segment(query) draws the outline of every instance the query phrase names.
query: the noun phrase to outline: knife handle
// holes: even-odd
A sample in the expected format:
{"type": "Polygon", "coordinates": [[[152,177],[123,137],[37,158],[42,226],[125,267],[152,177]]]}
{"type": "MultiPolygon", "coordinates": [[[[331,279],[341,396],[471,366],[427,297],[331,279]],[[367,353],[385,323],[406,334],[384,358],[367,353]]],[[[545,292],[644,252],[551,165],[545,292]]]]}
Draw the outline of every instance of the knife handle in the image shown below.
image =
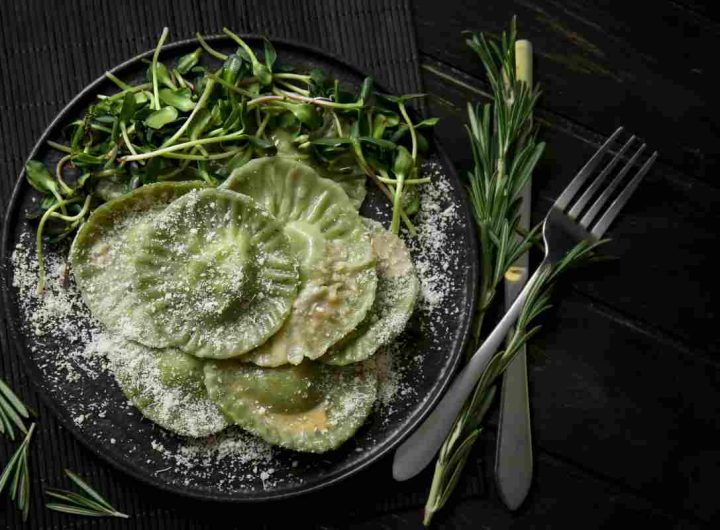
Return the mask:
{"type": "Polygon", "coordinates": [[[500,400],[500,411],[496,450],[495,475],[498,492],[504,504],[511,510],[517,510],[525,499],[530,489],[533,473],[533,461],[526,353],[524,345],[504,372],[500,400]]]}

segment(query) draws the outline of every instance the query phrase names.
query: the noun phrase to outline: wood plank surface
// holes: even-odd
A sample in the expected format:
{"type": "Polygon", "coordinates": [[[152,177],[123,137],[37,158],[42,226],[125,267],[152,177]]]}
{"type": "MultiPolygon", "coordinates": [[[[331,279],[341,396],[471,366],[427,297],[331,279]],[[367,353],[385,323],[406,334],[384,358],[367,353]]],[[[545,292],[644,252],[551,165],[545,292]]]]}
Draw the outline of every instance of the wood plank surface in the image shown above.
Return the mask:
{"type": "MultiPolygon", "coordinates": [[[[472,166],[466,137],[458,133],[466,119],[465,101],[483,101],[482,95],[442,78],[447,74],[476,89],[487,91],[479,61],[458,36],[463,28],[500,32],[514,12],[519,18],[520,35],[531,39],[538,54],[536,76],[544,90],[537,115],[548,149],[534,177],[534,218],[538,221],[554,199],[603,139],[621,123],[660,150],[661,159],[609,233],[613,240],[605,250],[616,259],[583,270],[565,290],[558,308],[545,323],[547,328],[531,347],[531,382],[535,439],[539,453],[537,478],[531,497],[519,516],[495,519],[491,514],[497,502],[491,493],[459,504],[445,520],[448,528],[460,528],[469,520],[488,528],[573,527],[598,528],[652,519],[663,512],[655,527],[689,527],[720,522],[714,483],[720,472],[720,452],[714,446],[720,432],[720,366],[715,354],[720,341],[715,331],[720,291],[712,257],[717,230],[720,195],[714,174],[719,150],[717,90],[711,71],[690,72],[690,64],[712,64],[711,51],[720,34],[717,22],[695,6],[659,1],[653,17],[630,3],[553,2],[531,3],[522,1],[477,3],[454,0],[438,5],[415,3],[421,61],[431,114],[442,117],[437,134],[461,170],[472,166]],[[616,508],[614,518],[597,518],[574,527],[575,506],[586,508],[582,489],[595,482],[620,489],[612,498],[643,500],[636,519],[629,511],[616,508]],[[560,462],[579,474],[553,494],[549,475],[543,472],[546,459],[560,462]],[[541,514],[547,505],[560,505],[568,511],[546,521],[541,514]]],[[[483,465],[492,470],[491,453],[483,465]]],[[[599,505],[607,500],[592,494],[599,505]]]]}
{"type": "Polygon", "coordinates": [[[422,53],[476,75],[481,75],[481,67],[460,36],[463,29],[498,33],[506,28],[511,16],[518,15],[520,35],[533,41],[536,55],[536,81],[543,87],[545,105],[561,116],[581,123],[597,131],[608,131],[621,123],[640,133],[660,149],[665,160],[717,185],[716,173],[720,165],[719,123],[716,118],[720,113],[720,101],[717,97],[716,52],[720,47],[720,25],[691,12],[674,2],[662,1],[649,3],[618,0],[595,2],[591,0],[478,2],[470,0],[451,0],[444,2],[415,2],[419,46],[422,53]]]}

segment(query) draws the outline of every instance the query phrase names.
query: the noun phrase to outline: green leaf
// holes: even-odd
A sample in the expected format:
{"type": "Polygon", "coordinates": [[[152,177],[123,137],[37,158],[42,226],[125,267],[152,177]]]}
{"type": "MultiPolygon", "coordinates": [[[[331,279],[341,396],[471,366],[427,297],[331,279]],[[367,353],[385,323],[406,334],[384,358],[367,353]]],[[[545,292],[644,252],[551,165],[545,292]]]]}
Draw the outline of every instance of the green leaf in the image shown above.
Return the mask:
{"type": "MultiPolygon", "coordinates": [[[[225,62],[222,69],[221,75],[221,79],[230,84],[235,85],[238,79],[239,74],[242,67],[242,60],[237,54],[231,54],[225,62]]],[[[226,93],[227,89],[225,89],[226,93]]]]}
{"type": "Polygon", "coordinates": [[[393,142],[387,140],[375,138],[371,136],[358,136],[357,140],[363,143],[372,145],[381,149],[385,150],[394,151],[398,146],[393,142]]]}
{"type": "MultiPolygon", "coordinates": [[[[156,71],[158,82],[172,89],[176,88],[175,84],[170,73],[167,68],[162,62],[158,62],[156,66],[156,71]]],[[[147,78],[152,81],[152,64],[148,69],[148,74],[147,78]]]]}
{"type": "Polygon", "coordinates": [[[272,74],[270,69],[264,64],[260,63],[253,51],[240,37],[232,32],[227,28],[223,28],[223,31],[234,40],[238,43],[251,63],[253,75],[256,77],[262,86],[269,86],[272,82],[272,74]]]}
{"type": "Polygon", "coordinates": [[[393,166],[393,172],[398,175],[408,176],[414,167],[414,161],[409,151],[404,146],[400,145],[397,148],[396,154],[393,166]]]}
{"type": "Polygon", "coordinates": [[[187,73],[194,67],[197,65],[203,52],[202,48],[198,48],[194,51],[181,57],[178,61],[176,68],[183,75],[187,73]]]}
{"type": "Polygon", "coordinates": [[[367,102],[372,94],[373,86],[374,82],[372,77],[368,76],[363,81],[358,97],[358,101],[363,102],[367,102]]]}
{"type": "Polygon", "coordinates": [[[265,64],[268,70],[272,72],[273,66],[275,63],[277,58],[277,54],[272,44],[268,39],[264,38],[263,40],[264,44],[264,54],[265,64]]]}
{"type": "Polygon", "coordinates": [[[43,163],[35,160],[29,160],[25,166],[26,172],[26,177],[31,186],[42,193],[50,193],[57,196],[59,193],[58,185],[54,178],[47,169],[43,163]]]}
{"type": "Polygon", "coordinates": [[[322,124],[322,118],[316,106],[310,104],[300,103],[283,103],[283,107],[290,111],[302,124],[312,129],[319,128],[322,124]]]}
{"type": "Polygon", "coordinates": [[[192,94],[189,88],[182,88],[174,89],[164,88],[159,91],[160,100],[165,104],[173,107],[180,111],[187,112],[191,111],[194,108],[196,104],[192,99],[192,94]]]}
{"type": "Polygon", "coordinates": [[[168,124],[174,121],[178,118],[178,112],[174,107],[166,106],[157,111],[154,112],[147,117],[144,121],[145,125],[153,129],[159,129],[168,124]]]}
{"type": "Polygon", "coordinates": [[[123,99],[123,104],[119,116],[119,122],[127,124],[133,116],[137,108],[137,103],[135,95],[132,93],[128,92],[123,99]]]}

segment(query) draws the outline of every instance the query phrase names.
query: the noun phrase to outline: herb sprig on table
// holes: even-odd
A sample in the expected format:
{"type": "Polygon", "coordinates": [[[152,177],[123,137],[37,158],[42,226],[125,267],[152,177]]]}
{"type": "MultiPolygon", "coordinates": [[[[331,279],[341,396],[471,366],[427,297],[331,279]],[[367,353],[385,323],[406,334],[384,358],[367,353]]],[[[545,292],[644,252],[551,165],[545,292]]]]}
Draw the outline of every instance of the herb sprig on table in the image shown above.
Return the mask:
{"type": "MultiPolygon", "coordinates": [[[[0,433],[14,442],[15,438],[15,427],[26,435],[0,473],[0,493],[7,492],[21,514],[23,521],[27,520],[31,498],[29,458],[30,443],[36,428],[36,423],[32,423],[28,429],[25,424],[25,420],[29,419],[31,411],[18,397],[2,379],[0,379],[0,433]]],[[[53,502],[46,504],[49,509],[75,515],[100,517],[107,516],[125,518],[129,516],[118,511],[88,484],[71,471],[66,469],[65,474],[80,488],[80,492],[51,489],[46,491],[47,495],[63,502],[53,502]]]]}
{"type": "Polygon", "coordinates": [[[45,504],[48,509],[68,514],[93,517],[114,517],[127,519],[129,516],[116,510],[111,504],[88,484],[72,471],[65,469],[65,475],[80,489],[80,493],[61,489],[49,489],[45,491],[47,495],[56,501],[45,504]]]}
{"type": "Polygon", "coordinates": [[[53,168],[32,160],[26,166],[27,181],[43,195],[33,216],[39,218],[36,243],[40,266],[39,291],[45,286],[42,256],[44,236],[52,243],[70,236],[96,206],[148,183],[172,180],[202,180],[213,186],[223,181],[231,172],[253,158],[278,153],[302,159],[345,186],[357,189],[369,177],[393,206],[392,230],[397,233],[402,223],[414,234],[411,216],[419,208],[416,186],[427,181],[417,176],[421,156],[429,144],[423,132],[436,124],[436,118],[414,122],[406,106],[418,94],[398,97],[377,93],[369,76],[354,94],[319,69],[301,71],[281,64],[271,43],[266,40],[260,55],[227,28],[223,32],[238,45],[236,50],[228,55],[214,49],[198,34],[198,49],[167,64],[160,60],[160,51],[169,34],[166,27],[159,40],[143,82],[131,85],[108,72],[107,77],[120,89],[112,95],[100,95],[81,117],[66,126],[67,143],[47,142],[63,155],[53,168]]]}
{"type": "MultiPolygon", "coordinates": [[[[473,333],[467,355],[472,355],[483,342],[483,324],[488,311],[493,305],[498,288],[518,257],[539,243],[540,224],[524,234],[519,229],[521,193],[543,152],[545,144],[537,142],[537,132],[531,117],[540,92],[517,76],[516,71],[522,71],[526,58],[515,54],[516,27],[514,18],[508,31],[496,42],[479,33],[473,34],[465,41],[478,55],[483,63],[491,90],[491,101],[482,105],[468,105],[468,131],[474,159],[474,167],[467,175],[467,184],[479,238],[481,279],[478,295],[478,309],[474,319],[473,333]]],[[[505,349],[496,353],[458,416],[439,453],[424,513],[424,525],[429,525],[435,513],[442,508],[450,497],[461,476],[474,445],[482,431],[484,418],[496,392],[496,383],[522,345],[527,343],[540,329],[533,321],[550,307],[550,292],[561,273],[591,257],[596,244],[580,244],[558,264],[543,271],[529,294],[516,325],[507,340],[505,349]]],[[[444,73],[443,78],[453,80],[444,73]]]]}

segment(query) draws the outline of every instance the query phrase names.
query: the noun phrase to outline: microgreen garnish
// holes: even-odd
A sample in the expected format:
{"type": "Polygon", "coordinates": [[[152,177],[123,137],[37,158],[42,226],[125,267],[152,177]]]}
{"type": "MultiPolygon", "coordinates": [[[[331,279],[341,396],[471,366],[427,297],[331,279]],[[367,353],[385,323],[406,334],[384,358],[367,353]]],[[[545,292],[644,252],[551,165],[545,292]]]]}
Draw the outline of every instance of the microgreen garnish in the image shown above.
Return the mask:
{"type": "Polygon", "coordinates": [[[73,515],[96,517],[109,517],[128,518],[128,515],[122,513],[117,510],[95,490],[78,476],[70,470],[66,469],[64,474],[76,485],[80,488],[81,493],[60,489],[49,489],[45,491],[48,496],[63,502],[50,502],[46,504],[47,508],[56,511],[73,515]]]}
{"type": "Polygon", "coordinates": [[[36,160],[26,164],[27,181],[43,195],[31,217],[41,218],[36,239],[41,290],[44,283],[43,242],[48,235],[53,242],[70,236],[96,206],[146,184],[170,180],[202,180],[217,186],[235,169],[251,159],[276,153],[279,133],[289,135],[288,148],[301,159],[326,169],[328,174],[364,174],[377,185],[393,206],[392,229],[397,232],[402,222],[413,234],[414,230],[410,216],[417,207],[410,198],[412,188],[428,181],[417,176],[421,156],[429,144],[422,132],[435,125],[436,118],[414,122],[406,103],[417,95],[394,97],[377,93],[371,77],[364,80],[357,93],[351,93],[321,71],[298,72],[285,65],[280,66],[275,48],[266,40],[260,53],[252,49],[243,39],[225,27],[223,31],[239,46],[232,54],[220,53],[197,34],[199,47],[168,65],[160,60],[160,51],[169,34],[165,27],[149,62],[146,80],[134,85],[109,72],[105,76],[120,90],[112,95],[99,95],[83,117],[67,125],[65,142],[47,141],[48,146],[63,153],[63,159],[51,170],[36,160]]]}
{"type": "MultiPolygon", "coordinates": [[[[520,195],[544,149],[544,144],[537,142],[532,116],[539,91],[516,77],[515,41],[517,37],[514,18],[508,32],[503,34],[499,43],[490,41],[482,34],[473,34],[466,42],[479,56],[484,66],[491,89],[491,102],[476,106],[468,105],[469,124],[468,128],[475,165],[467,177],[472,209],[478,233],[480,252],[480,285],[478,295],[478,309],[474,319],[473,334],[467,353],[473,354],[482,343],[482,327],[484,319],[506,274],[518,257],[537,243],[540,226],[519,235],[520,195]]],[[[424,524],[429,525],[435,513],[442,508],[454,490],[473,447],[483,427],[483,420],[496,392],[495,383],[521,347],[539,330],[539,326],[531,327],[535,319],[550,307],[550,291],[560,274],[570,267],[586,260],[603,241],[592,244],[581,243],[558,264],[544,271],[533,286],[516,325],[507,342],[505,349],[494,356],[456,420],[439,453],[425,509],[424,524]]]]}
{"type": "Polygon", "coordinates": [[[30,482],[28,462],[28,449],[35,427],[34,422],[27,431],[24,439],[18,448],[7,463],[3,472],[0,476],[0,495],[4,490],[7,485],[10,498],[15,502],[17,508],[22,514],[23,520],[26,520],[29,512],[30,492],[30,482]]]}

